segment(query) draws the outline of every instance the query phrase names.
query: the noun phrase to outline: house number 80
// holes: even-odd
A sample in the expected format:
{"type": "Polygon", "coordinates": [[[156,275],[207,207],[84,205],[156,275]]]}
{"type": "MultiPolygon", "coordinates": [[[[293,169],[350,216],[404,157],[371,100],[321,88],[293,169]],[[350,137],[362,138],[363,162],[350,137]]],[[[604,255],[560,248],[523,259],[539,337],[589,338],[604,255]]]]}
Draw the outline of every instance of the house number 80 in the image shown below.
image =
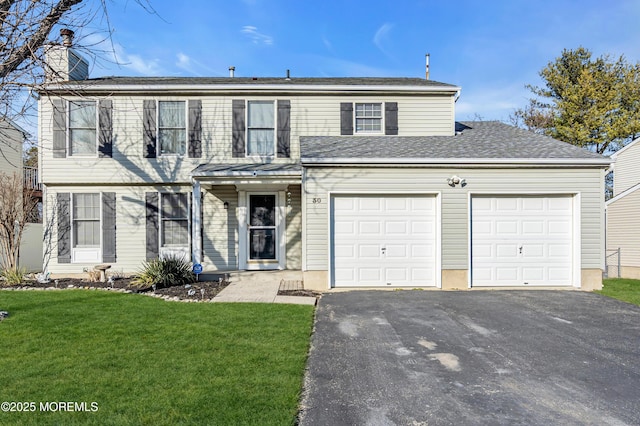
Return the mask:
{"type": "Polygon", "coordinates": [[[321,203],[321,198],[313,198],[312,202],[315,204],[317,204],[321,203]]]}

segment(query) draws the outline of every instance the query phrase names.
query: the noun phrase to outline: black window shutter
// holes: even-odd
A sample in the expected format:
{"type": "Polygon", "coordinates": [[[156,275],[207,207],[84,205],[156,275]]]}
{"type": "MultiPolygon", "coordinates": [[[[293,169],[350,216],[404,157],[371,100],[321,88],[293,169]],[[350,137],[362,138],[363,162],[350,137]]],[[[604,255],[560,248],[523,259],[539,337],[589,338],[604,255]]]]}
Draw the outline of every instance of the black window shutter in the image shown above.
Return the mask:
{"type": "Polygon", "coordinates": [[[290,158],[290,100],[277,100],[277,120],[278,124],[277,135],[277,157],[290,158]]]}
{"type": "Polygon", "coordinates": [[[340,116],[341,124],[340,122],[341,130],[341,135],[353,135],[353,104],[349,102],[350,103],[341,103],[340,108],[340,116]]]}
{"type": "Polygon", "coordinates": [[[245,100],[234,99],[232,102],[232,157],[245,157],[245,100]]]}
{"type": "Polygon", "coordinates": [[[57,217],[58,259],[58,263],[71,263],[71,242],[70,209],[70,193],[56,193],[57,211],[57,217]]]}
{"type": "Polygon", "coordinates": [[[143,138],[145,147],[144,158],[156,158],[156,104],[155,100],[143,100],[143,138]]]}
{"type": "Polygon", "coordinates": [[[99,100],[99,157],[112,157],[112,146],[113,142],[112,133],[112,100],[99,100]]]}
{"type": "Polygon", "coordinates": [[[106,192],[102,194],[102,221],[103,243],[102,252],[103,262],[116,262],[116,192],[106,192]]]}
{"type": "Polygon", "coordinates": [[[189,158],[202,158],[202,146],[201,142],[202,128],[202,109],[201,100],[188,100],[188,115],[189,119],[188,128],[189,141],[188,154],[189,158]]]}
{"type": "Polygon", "coordinates": [[[159,203],[159,192],[147,192],[145,195],[146,217],[146,259],[149,260],[155,259],[159,257],[159,213],[158,209],[159,203]]]}
{"type": "Polygon", "coordinates": [[[52,128],[53,134],[53,158],[62,158],[66,157],[67,132],[66,103],[63,99],[55,99],[52,101],[53,109],[53,124],[52,128]]]}
{"type": "Polygon", "coordinates": [[[398,111],[397,102],[385,102],[385,135],[398,135],[398,111]]]}

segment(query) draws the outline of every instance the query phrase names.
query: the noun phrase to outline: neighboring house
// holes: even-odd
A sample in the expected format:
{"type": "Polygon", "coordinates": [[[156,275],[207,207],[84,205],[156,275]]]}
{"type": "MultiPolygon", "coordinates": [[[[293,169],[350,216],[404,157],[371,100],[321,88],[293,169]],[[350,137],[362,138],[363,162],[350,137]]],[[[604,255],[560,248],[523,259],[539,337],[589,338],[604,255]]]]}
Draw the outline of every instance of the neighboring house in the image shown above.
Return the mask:
{"type": "Polygon", "coordinates": [[[302,271],[306,288],[353,287],[434,287],[446,289],[476,287],[572,287],[588,290],[601,287],[604,255],[603,170],[609,166],[609,159],[570,145],[496,122],[455,123],[455,108],[460,89],[453,85],[417,78],[162,78],[109,77],[75,80],[51,82],[40,102],[41,179],[45,187],[45,223],[51,223],[45,268],[55,274],[78,273],[103,261],[124,272],[138,271],[143,261],[169,254],[186,255],[209,271],[290,269],[302,271]]]}
{"type": "MultiPolygon", "coordinates": [[[[627,278],[640,278],[640,190],[640,139],[636,139],[622,149],[612,155],[614,162],[613,197],[606,202],[606,247],[608,252],[613,258],[610,266],[620,266],[619,276],[627,278]],[[619,260],[614,252],[619,249],[619,260]]],[[[615,273],[611,276],[619,275],[615,273]]]]}
{"type": "MultiPolygon", "coordinates": [[[[37,186],[37,171],[28,170],[23,167],[23,145],[29,134],[18,125],[6,118],[0,120],[0,172],[8,175],[17,174],[23,181],[24,187],[30,189],[38,189],[31,186],[32,181],[37,186]]],[[[41,270],[43,258],[42,257],[42,225],[38,223],[28,223],[24,229],[19,253],[18,264],[29,271],[37,271],[41,270]]],[[[42,196],[36,190],[35,196],[42,196]]]]}

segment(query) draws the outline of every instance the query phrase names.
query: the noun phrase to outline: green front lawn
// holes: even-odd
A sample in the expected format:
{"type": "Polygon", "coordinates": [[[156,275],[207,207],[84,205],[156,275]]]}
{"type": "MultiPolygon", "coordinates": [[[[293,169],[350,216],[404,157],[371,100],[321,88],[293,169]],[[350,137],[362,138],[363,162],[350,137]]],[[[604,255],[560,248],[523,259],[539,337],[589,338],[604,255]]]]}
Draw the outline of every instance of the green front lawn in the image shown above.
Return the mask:
{"type": "Polygon", "coordinates": [[[614,298],[640,306],[640,280],[617,278],[603,279],[603,289],[595,292],[603,295],[614,298]]]}
{"type": "Polygon", "coordinates": [[[0,424],[94,424],[98,425],[225,424],[294,424],[313,320],[313,307],[296,305],[187,303],[167,302],[146,296],[85,290],[59,291],[0,291],[0,310],[9,311],[10,316],[0,323],[0,401],[35,402],[36,412],[0,412],[0,424]],[[60,411],[61,404],[49,404],[59,412],[41,412],[41,402],[85,402],[89,411],[97,406],[97,411],[83,412],[60,411]]]}

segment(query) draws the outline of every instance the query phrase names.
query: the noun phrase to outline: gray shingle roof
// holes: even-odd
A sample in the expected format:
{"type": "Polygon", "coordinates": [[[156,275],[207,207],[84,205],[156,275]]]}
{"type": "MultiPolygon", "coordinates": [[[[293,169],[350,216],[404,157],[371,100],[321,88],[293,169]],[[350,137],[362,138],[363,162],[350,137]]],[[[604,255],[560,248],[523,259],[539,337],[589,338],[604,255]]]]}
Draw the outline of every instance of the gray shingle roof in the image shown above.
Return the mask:
{"type": "Polygon", "coordinates": [[[456,136],[421,136],[413,137],[391,136],[313,136],[300,138],[302,163],[327,162],[352,159],[374,160],[379,163],[386,159],[390,163],[401,163],[406,160],[430,162],[428,160],[460,160],[466,162],[498,160],[504,161],[513,160],[564,160],[608,163],[608,158],[569,144],[495,121],[467,122],[456,123],[456,136]]]}
{"type": "Polygon", "coordinates": [[[309,77],[297,78],[257,77],[236,77],[232,78],[226,77],[121,77],[115,76],[95,78],[80,81],[66,82],[72,84],[79,84],[85,86],[92,86],[96,88],[115,85],[130,86],[140,85],[145,86],[155,86],[166,85],[170,86],[193,85],[245,85],[249,86],[270,85],[297,85],[320,86],[324,85],[347,86],[397,86],[408,87],[412,86],[440,88],[448,90],[456,90],[458,86],[425,79],[417,78],[347,77],[337,78],[309,77]]]}

